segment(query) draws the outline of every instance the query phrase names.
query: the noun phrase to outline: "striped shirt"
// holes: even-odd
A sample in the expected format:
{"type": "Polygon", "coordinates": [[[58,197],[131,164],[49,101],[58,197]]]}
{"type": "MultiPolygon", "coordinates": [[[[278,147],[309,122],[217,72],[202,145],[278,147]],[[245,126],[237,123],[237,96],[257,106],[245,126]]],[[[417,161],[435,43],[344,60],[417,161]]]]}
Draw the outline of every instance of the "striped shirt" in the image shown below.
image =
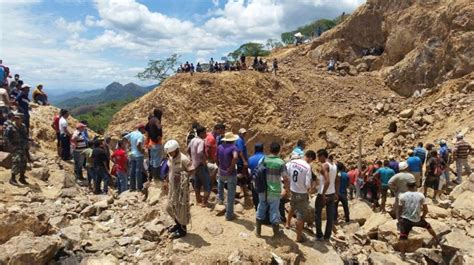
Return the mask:
{"type": "Polygon", "coordinates": [[[278,197],[279,199],[281,193],[282,179],[284,177],[288,177],[287,167],[286,169],[285,163],[279,156],[272,155],[266,156],[264,162],[267,169],[267,196],[272,198],[278,197]]]}
{"type": "Polygon", "coordinates": [[[461,140],[455,143],[454,153],[457,159],[467,159],[472,150],[472,148],[470,145],[470,144],[463,140],[461,140]]]}

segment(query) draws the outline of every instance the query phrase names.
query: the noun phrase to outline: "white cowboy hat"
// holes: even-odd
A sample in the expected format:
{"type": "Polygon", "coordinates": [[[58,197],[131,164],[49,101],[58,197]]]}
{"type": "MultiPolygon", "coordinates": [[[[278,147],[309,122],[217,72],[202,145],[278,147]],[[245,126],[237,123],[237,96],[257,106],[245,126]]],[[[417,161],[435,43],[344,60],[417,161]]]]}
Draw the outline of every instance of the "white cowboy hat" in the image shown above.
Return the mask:
{"type": "Polygon", "coordinates": [[[239,137],[239,136],[234,134],[231,132],[227,132],[222,139],[222,141],[227,142],[232,142],[236,141],[239,137]]]}

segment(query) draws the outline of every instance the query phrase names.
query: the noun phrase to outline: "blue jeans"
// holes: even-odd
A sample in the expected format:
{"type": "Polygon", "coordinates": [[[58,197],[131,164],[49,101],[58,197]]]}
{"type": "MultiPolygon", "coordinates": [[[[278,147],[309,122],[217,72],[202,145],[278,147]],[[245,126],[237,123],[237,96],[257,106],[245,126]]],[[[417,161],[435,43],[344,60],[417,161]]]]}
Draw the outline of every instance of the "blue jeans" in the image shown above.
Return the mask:
{"type": "Polygon", "coordinates": [[[108,191],[109,180],[109,176],[106,168],[102,167],[99,167],[95,169],[96,176],[95,189],[95,193],[99,194],[100,193],[107,193],[108,191]],[[102,191],[101,189],[101,185],[102,181],[104,182],[104,187],[102,191]]]}
{"type": "Polygon", "coordinates": [[[261,221],[264,221],[265,219],[268,208],[270,209],[269,214],[269,219],[272,224],[279,224],[281,216],[280,215],[280,197],[278,196],[267,196],[267,198],[265,198],[265,193],[258,193],[259,201],[257,208],[256,218],[261,221]]]}
{"type": "Polygon", "coordinates": [[[76,178],[77,179],[82,179],[83,177],[83,171],[82,171],[85,158],[83,155],[81,155],[82,150],[74,150],[73,152],[74,166],[74,170],[76,178]]]}
{"type": "Polygon", "coordinates": [[[150,151],[150,160],[149,165],[153,168],[157,168],[160,166],[162,158],[162,145],[158,144],[156,144],[152,146],[149,151],[150,151]]]}
{"type": "Polygon", "coordinates": [[[199,190],[200,190],[202,186],[204,188],[204,192],[208,192],[208,194],[211,190],[211,182],[209,172],[207,165],[200,164],[197,168],[196,167],[194,182],[195,180],[195,188],[199,190]]]}
{"type": "Polygon", "coordinates": [[[234,214],[234,207],[236,188],[237,180],[237,176],[235,175],[233,176],[219,176],[218,179],[218,198],[220,201],[224,201],[224,188],[226,181],[227,183],[227,188],[228,190],[227,195],[226,216],[225,214],[226,219],[230,219],[233,218],[234,214]]]}
{"type": "Polygon", "coordinates": [[[118,192],[121,193],[127,190],[128,188],[128,176],[126,172],[117,171],[116,176],[117,174],[117,184],[118,192]]]}
{"type": "Polygon", "coordinates": [[[140,192],[143,188],[143,169],[144,157],[132,157],[130,160],[130,190],[134,191],[135,190],[140,190],[140,192]]]}
{"type": "Polygon", "coordinates": [[[96,173],[94,169],[95,168],[89,167],[87,169],[87,178],[89,186],[92,182],[95,184],[97,182],[96,173]]]}

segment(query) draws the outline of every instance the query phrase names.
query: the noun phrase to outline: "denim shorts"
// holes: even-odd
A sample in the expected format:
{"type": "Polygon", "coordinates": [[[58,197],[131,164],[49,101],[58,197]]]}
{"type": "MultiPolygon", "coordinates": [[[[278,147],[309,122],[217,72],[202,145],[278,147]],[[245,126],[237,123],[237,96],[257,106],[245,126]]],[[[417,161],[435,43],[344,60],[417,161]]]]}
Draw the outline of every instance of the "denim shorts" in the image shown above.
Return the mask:
{"type": "Polygon", "coordinates": [[[204,188],[204,192],[210,192],[211,190],[211,182],[209,173],[207,165],[203,165],[201,164],[196,168],[194,181],[195,183],[195,188],[199,190],[202,186],[204,188]]]}

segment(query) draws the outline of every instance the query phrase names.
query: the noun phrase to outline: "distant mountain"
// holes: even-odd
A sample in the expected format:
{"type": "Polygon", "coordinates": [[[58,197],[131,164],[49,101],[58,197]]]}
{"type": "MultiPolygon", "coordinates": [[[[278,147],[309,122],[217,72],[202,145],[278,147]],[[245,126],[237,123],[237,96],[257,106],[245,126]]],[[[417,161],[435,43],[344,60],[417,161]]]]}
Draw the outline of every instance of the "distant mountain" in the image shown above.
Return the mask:
{"type": "Polygon", "coordinates": [[[118,82],[113,82],[104,89],[99,89],[75,93],[69,93],[73,96],[68,97],[57,102],[58,103],[53,102],[53,104],[61,108],[69,109],[73,109],[89,105],[98,105],[114,101],[123,100],[132,100],[142,96],[152,90],[159,85],[153,85],[145,87],[140,86],[134,83],[130,83],[123,85],[118,82]]]}

